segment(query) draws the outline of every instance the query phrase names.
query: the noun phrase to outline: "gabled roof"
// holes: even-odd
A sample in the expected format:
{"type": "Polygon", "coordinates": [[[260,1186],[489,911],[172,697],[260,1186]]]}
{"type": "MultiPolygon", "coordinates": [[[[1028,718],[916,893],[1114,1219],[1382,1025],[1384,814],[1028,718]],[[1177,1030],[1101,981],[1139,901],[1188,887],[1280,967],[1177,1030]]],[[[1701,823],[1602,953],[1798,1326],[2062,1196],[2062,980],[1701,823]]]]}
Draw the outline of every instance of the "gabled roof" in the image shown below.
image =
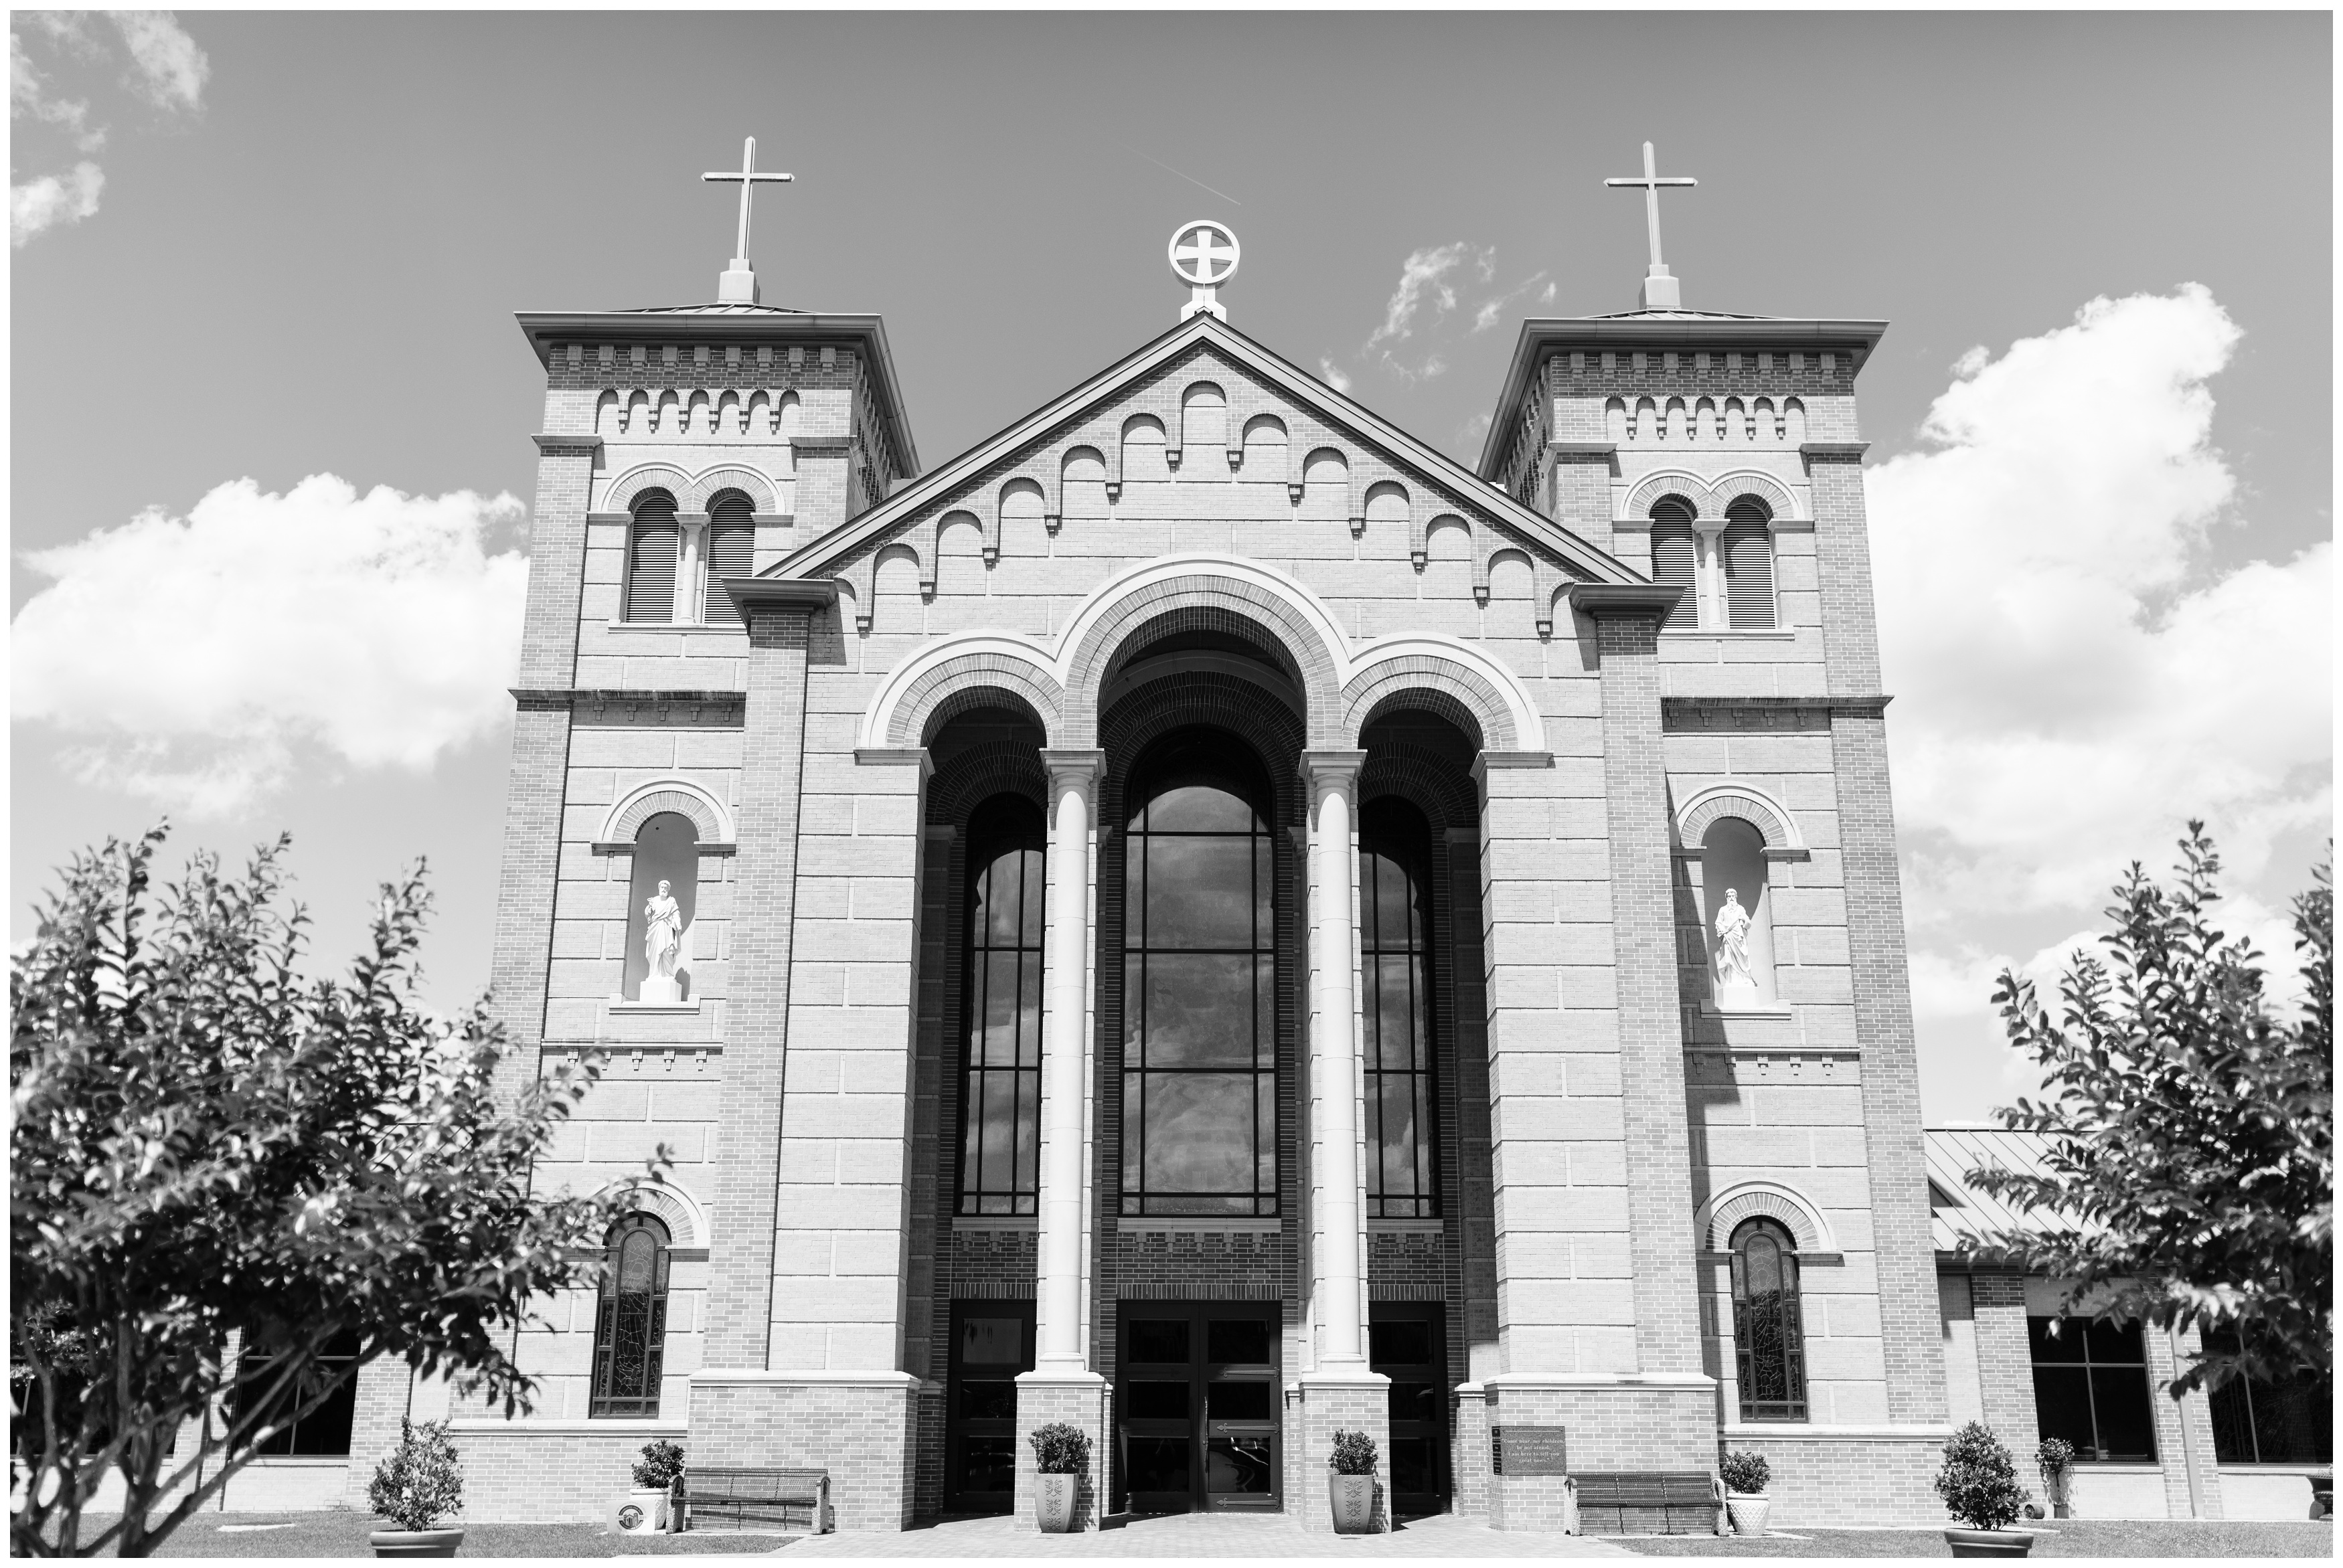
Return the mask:
{"type": "Polygon", "coordinates": [[[2045,1171],[2043,1138],[1989,1125],[1929,1127],[1923,1131],[1925,1159],[1930,1187],[1933,1244],[1937,1251],[1954,1251],[1964,1240],[1980,1240],[1990,1231],[2023,1226],[2046,1231],[2069,1229],[2069,1222],[2041,1210],[2017,1207],[2006,1199],[1984,1193],[1969,1181],[1968,1172],[1986,1168],[2029,1171],[2045,1171]]]}
{"type": "Polygon", "coordinates": [[[1081,419],[1200,344],[1208,344],[1235,365],[1327,421],[1420,471],[1529,539],[1554,552],[1577,573],[1594,582],[1643,585],[1649,580],[1619,560],[1215,317],[1200,313],[1041,408],[922,476],[878,505],[799,548],[760,576],[814,576],[848,553],[899,527],[982,475],[987,468],[1067,423],[1081,419]]]}

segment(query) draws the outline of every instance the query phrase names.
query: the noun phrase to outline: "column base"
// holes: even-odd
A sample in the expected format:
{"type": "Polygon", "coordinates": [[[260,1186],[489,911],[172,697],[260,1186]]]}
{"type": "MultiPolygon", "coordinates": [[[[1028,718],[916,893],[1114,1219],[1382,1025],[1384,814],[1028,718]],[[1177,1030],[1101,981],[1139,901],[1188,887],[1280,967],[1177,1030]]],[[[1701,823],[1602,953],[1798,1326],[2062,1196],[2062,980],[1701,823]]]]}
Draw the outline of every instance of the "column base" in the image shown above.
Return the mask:
{"type": "Polygon", "coordinates": [[[1017,1453],[1012,1507],[1015,1518],[1027,1529],[1037,1530],[1037,1461],[1030,1441],[1032,1432],[1043,1425],[1062,1422],[1076,1427],[1091,1439],[1091,1465],[1079,1491],[1074,1528],[1078,1532],[1099,1530],[1106,1502],[1110,1386],[1101,1375],[1092,1372],[1043,1368],[1017,1376],[1017,1453]]]}
{"type": "Polygon", "coordinates": [[[1290,1457],[1287,1468],[1289,1507],[1302,1529],[1315,1533],[1333,1533],[1330,1476],[1334,1432],[1364,1432],[1374,1442],[1378,1459],[1375,1516],[1377,1531],[1391,1530],[1390,1496],[1389,1377],[1361,1368],[1324,1370],[1301,1374],[1291,1386],[1286,1429],[1290,1457]]]}
{"type": "Polygon", "coordinates": [[[691,1373],[689,1447],[692,1461],[708,1465],[824,1469],[830,1473],[833,1528],[841,1531],[896,1531],[910,1527],[915,1510],[919,1395],[927,1385],[908,1372],[709,1369],[691,1373]]]}

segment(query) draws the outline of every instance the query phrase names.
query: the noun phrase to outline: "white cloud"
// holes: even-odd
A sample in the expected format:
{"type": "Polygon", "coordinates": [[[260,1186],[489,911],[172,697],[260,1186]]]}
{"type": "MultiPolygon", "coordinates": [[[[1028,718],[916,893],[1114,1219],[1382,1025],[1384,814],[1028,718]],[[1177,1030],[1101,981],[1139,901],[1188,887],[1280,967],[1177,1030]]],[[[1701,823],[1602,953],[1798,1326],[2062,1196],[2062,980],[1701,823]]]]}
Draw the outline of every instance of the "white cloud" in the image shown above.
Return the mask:
{"type": "Polygon", "coordinates": [[[78,740],[59,755],[78,776],[205,816],[234,813],[284,785],[303,756],[317,754],[356,768],[424,768],[499,722],[517,664],[528,562],[521,552],[488,553],[491,531],[518,526],[524,508],[511,495],[410,497],[383,486],[361,496],[345,479],[318,474],[278,496],[245,478],[213,488],[182,518],[151,508],[126,525],[23,558],[33,570],[53,580],[16,614],[11,635],[13,717],[44,721],[78,740]]]}
{"type": "Polygon", "coordinates": [[[1385,317],[1363,343],[1357,363],[1367,368],[1380,368],[1407,384],[1437,377],[1451,367],[1447,354],[1463,337],[1490,330],[1503,321],[1510,307],[1544,283],[1546,302],[1554,297],[1554,284],[1543,269],[1511,288],[1497,288],[1496,249],[1458,241],[1412,251],[1403,262],[1400,277],[1386,303],[1385,317]],[[1407,357],[1402,357],[1401,345],[1410,345],[1407,357]]]}
{"type": "Polygon", "coordinates": [[[64,176],[45,176],[10,187],[10,227],[12,246],[20,246],[49,228],[76,223],[96,214],[104,185],[103,170],[96,164],[84,159],[64,176]]]}
{"type": "MultiPolygon", "coordinates": [[[[11,117],[55,128],[81,156],[97,152],[107,143],[108,126],[95,120],[89,97],[67,95],[52,88],[48,74],[27,43],[36,33],[54,65],[115,64],[115,52],[98,34],[88,13],[22,13],[13,18],[10,35],[11,117]]],[[[126,82],[136,98],[169,116],[198,112],[210,67],[204,53],[171,14],[164,12],[103,12],[119,39],[126,82]]],[[[68,172],[40,175],[10,186],[11,243],[20,247],[42,233],[93,216],[98,209],[106,178],[100,166],[84,156],[68,172]]],[[[15,140],[20,152],[28,139],[20,133],[15,140]]]]}
{"type": "Polygon", "coordinates": [[[1330,358],[1322,357],[1320,362],[1321,374],[1323,379],[1339,392],[1346,394],[1352,389],[1352,379],[1330,358]]]}
{"type": "Polygon", "coordinates": [[[1364,348],[1371,354],[1386,342],[1403,341],[1412,336],[1416,314],[1428,303],[1436,315],[1455,309],[1458,297],[1448,276],[1461,266],[1472,261],[1483,273],[1493,266],[1493,254],[1460,241],[1448,245],[1413,251],[1403,264],[1401,278],[1387,304],[1385,320],[1368,338],[1364,348]]]}
{"type": "Polygon", "coordinates": [[[2214,403],[2207,384],[2227,362],[2240,334],[2208,292],[2193,284],[2170,296],[2093,300],[2068,327],[2016,343],[2000,358],[1972,349],[1922,427],[1933,447],[1884,462],[1868,475],[1882,649],[1887,689],[1897,694],[1897,799],[1915,945],[1940,940],[1965,920],[2026,911],[2096,910],[2118,869],[2135,858],[2160,866],[2187,816],[2205,816],[2236,873],[2258,874],[2278,833],[2328,819],[2332,807],[2332,545],[2217,575],[2203,561],[2208,529],[2234,522],[2235,479],[2209,437],[2214,403]]]}

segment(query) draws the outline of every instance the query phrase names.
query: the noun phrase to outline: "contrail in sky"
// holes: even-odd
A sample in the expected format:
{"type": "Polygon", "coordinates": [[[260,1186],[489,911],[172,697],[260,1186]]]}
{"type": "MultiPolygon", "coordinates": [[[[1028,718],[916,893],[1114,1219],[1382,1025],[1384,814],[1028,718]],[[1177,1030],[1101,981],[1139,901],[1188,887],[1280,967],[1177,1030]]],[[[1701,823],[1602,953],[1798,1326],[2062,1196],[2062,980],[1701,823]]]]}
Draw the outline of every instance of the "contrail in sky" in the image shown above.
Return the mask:
{"type": "Polygon", "coordinates": [[[1118,142],[1136,156],[1177,176],[1241,207],[1242,204],[1239,199],[1230,196],[1147,155],[1125,142],[1118,142]]]}

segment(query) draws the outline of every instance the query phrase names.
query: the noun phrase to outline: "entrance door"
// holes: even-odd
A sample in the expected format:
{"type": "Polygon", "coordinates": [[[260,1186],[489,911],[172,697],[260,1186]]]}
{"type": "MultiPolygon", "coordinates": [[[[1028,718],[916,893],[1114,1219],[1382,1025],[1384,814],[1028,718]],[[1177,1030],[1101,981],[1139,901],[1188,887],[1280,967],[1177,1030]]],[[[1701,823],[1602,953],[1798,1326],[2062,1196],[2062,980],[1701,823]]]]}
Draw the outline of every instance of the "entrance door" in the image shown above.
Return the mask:
{"type": "Polygon", "coordinates": [[[1403,1519],[1439,1513],[1447,1506],[1448,1397],[1445,1356],[1444,1309],[1440,1303],[1376,1302],[1370,1309],[1370,1352],[1372,1371],[1389,1376],[1390,1480],[1393,1517],[1403,1519]]]}
{"type": "Polygon", "coordinates": [[[1016,1376],[1034,1365],[1035,1305],[1030,1301],[972,1301],[953,1303],[947,1399],[945,1511],[951,1513],[1011,1513],[1017,1443],[1016,1376]]]}
{"type": "Polygon", "coordinates": [[[1117,1392],[1121,1485],[1131,1513],[1157,1513],[1203,1511],[1275,1511],[1280,1505],[1278,1443],[1281,1387],[1278,1324],[1282,1310],[1276,1302],[1128,1302],[1121,1304],[1117,1392]]]}

